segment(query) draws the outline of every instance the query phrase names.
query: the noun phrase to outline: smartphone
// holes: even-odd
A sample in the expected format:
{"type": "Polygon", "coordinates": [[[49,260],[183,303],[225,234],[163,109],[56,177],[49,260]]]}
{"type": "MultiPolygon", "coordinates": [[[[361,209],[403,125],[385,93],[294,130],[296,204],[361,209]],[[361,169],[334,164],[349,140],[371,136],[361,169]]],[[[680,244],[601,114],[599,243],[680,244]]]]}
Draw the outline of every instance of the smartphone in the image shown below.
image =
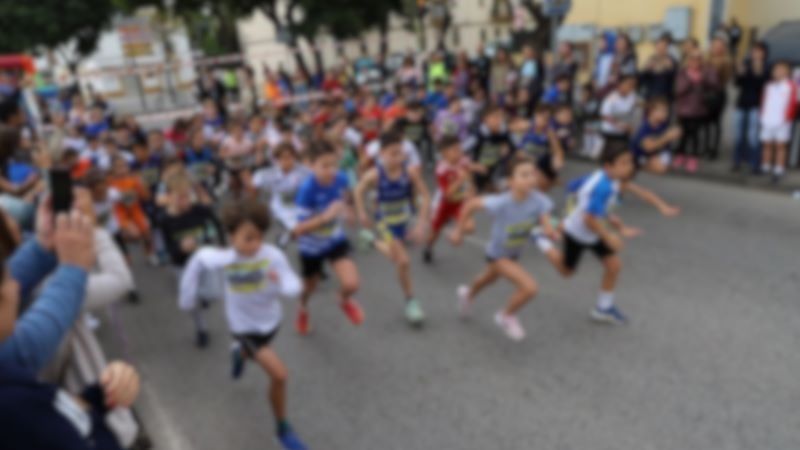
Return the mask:
{"type": "Polygon", "coordinates": [[[73,182],[68,170],[51,170],[49,174],[49,180],[53,212],[56,214],[63,212],[67,212],[71,210],[73,202],[73,182]]]}

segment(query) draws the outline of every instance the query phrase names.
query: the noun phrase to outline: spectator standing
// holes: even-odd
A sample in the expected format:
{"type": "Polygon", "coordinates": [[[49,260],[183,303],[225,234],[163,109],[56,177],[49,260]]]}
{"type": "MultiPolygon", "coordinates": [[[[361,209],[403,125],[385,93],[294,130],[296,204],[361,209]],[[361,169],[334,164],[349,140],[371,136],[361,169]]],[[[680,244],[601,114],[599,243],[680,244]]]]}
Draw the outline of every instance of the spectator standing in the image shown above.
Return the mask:
{"type": "Polygon", "coordinates": [[[592,76],[592,81],[594,86],[594,90],[597,94],[599,98],[604,97],[614,86],[610,86],[611,74],[614,58],[615,36],[613,32],[605,31],[598,41],[598,46],[594,70],[592,76]]]}
{"type": "Polygon", "coordinates": [[[637,76],[638,62],[634,46],[629,36],[621,32],[615,39],[615,47],[614,60],[612,66],[612,82],[617,83],[622,77],[629,76],[637,76]]]}
{"type": "Polygon", "coordinates": [[[542,66],[535,48],[530,45],[526,45],[523,49],[523,61],[520,67],[519,76],[519,85],[528,91],[529,97],[534,100],[538,98],[542,91],[542,66]]]}
{"type": "Polygon", "coordinates": [[[718,83],[716,71],[710,70],[704,65],[702,54],[698,51],[693,51],[686,56],[684,67],[678,72],[675,90],[675,111],[683,131],[683,135],[678,147],[673,164],[673,169],[684,169],[691,173],[696,172],[698,168],[699,140],[699,133],[704,121],[708,115],[705,93],[709,90],[714,89],[718,83]]]}
{"type": "Polygon", "coordinates": [[[734,126],[736,130],[735,151],[732,170],[738,172],[743,164],[750,164],[753,172],[758,173],[760,169],[759,116],[764,88],[769,78],[767,63],[768,48],[765,43],[759,42],[753,46],[748,57],[742,60],[737,66],[735,81],[738,91],[734,121],[734,126]]]}
{"type": "Polygon", "coordinates": [[[560,43],[558,49],[555,59],[552,63],[548,77],[552,82],[561,75],[565,75],[569,76],[574,86],[574,80],[578,70],[578,63],[574,53],[574,48],[572,43],[564,41],[560,43]]]}
{"type": "Polygon", "coordinates": [[[743,35],[743,31],[736,17],[732,17],[728,26],[727,29],[729,40],[729,45],[730,51],[732,58],[736,58],[738,53],[739,47],[740,42],[743,35]]]}
{"type": "Polygon", "coordinates": [[[797,106],[797,88],[791,78],[790,65],[784,61],[778,61],[772,69],[772,79],[765,87],[760,117],[761,133],[761,141],[763,145],[762,162],[762,172],[767,173],[772,172],[773,182],[777,183],[784,174],[787,156],[787,148],[790,141],[792,124],[797,106]]]}
{"type": "Polygon", "coordinates": [[[505,49],[499,48],[490,69],[489,86],[490,84],[490,93],[492,97],[497,103],[502,105],[507,99],[507,95],[512,82],[515,77],[513,65],[505,49]]]}
{"type": "Polygon", "coordinates": [[[641,75],[641,80],[645,98],[647,100],[658,97],[662,97],[672,101],[674,94],[674,86],[678,65],[677,61],[670,55],[671,37],[668,35],[663,35],[655,42],[655,53],[649,58],[641,75]]]}
{"type": "Polygon", "coordinates": [[[717,82],[705,93],[705,99],[707,103],[707,115],[705,139],[705,150],[710,159],[715,160],[719,154],[719,149],[722,133],[722,119],[727,103],[727,87],[733,76],[733,63],[728,50],[728,44],[726,35],[720,34],[712,40],[708,58],[709,68],[715,72],[717,82]]]}

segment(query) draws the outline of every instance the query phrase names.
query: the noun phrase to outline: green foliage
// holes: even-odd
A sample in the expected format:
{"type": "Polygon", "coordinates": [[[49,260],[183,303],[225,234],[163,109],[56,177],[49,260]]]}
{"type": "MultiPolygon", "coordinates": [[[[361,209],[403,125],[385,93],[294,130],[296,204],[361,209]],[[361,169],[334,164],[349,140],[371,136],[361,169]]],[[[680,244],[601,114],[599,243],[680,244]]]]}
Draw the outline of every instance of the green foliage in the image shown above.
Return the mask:
{"type": "Polygon", "coordinates": [[[85,55],[91,53],[95,48],[100,34],[108,25],[115,10],[115,4],[108,0],[46,0],[24,1],[4,1],[1,15],[3,24],[0,34],[0,53],[35,51],[40,47],[51,48],[74,40],[78,54],[85,55]]]}

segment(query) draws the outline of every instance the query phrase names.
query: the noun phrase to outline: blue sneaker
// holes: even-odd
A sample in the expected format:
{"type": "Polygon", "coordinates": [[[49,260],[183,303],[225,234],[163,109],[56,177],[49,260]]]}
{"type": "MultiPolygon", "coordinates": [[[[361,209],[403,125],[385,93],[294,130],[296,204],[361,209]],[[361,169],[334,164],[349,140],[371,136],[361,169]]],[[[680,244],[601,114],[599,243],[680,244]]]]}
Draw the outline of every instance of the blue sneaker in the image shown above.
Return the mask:
{"type": "Polygon", "coordinates": [[[619,308],[613,305],[607,309],[601,309],[596,307],[591,311],[590,316],[593,321],[617,325],[624,325],[628,323],[628,319],[619,308]]]}
{"type": "Polygon", "coordinates": [[[242,375],[244,371],[245,365],[245,359],[242,353],[241,345],[237,342],[231,346],[231,375],[234,380],[238,380],[242,375]]]}
{"type": "Polygon", "coordinates": [[[307,450],[308,448],[302,442],[291,427],[286,426],[282,431],[278,433],[277,438],[284,450],[307,450]]]}

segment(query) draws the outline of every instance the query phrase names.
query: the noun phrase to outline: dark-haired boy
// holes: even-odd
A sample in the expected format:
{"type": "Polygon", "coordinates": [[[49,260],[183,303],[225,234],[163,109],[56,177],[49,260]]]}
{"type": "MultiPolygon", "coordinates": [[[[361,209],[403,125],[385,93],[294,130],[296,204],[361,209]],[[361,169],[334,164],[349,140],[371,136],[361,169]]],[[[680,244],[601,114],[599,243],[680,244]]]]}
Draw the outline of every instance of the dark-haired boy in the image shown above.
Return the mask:
{"type": "Polygon", "coordinates": [[[359,288],[360,281],[357,267],[349,256],[350,246],[343,228],[343,220],[349,188],[347,175],[339,169],[339,160],[336,148],[327,141],[317,141],[312,143],[307,152],[312,175],[303,182],[298,191],[295,202],[298,212],[298,223],[291,233],[297,239],[304,285],[296,324],[297,332],[306,336],[311,330],[308,303],[320,280],[325,262],[329,263],[340,282],[339,300],[341,308],[353,325],[360,325],[364,319],[363,309],[353,297],[359,288]]]}
{"type": "Polygon", "coordinates": [[[610,211],[617,202],[619,194],[634,172],[633,156],[626,144],[613,142],[606,145],[601,156],[601,168],[570,183],[567,190],[575,197],[574,205],[563,223],[564,237],[564,247],[563,252],[556,249],[550,240],[542,236],[535,236],[538,246],[558,271],[566,278],[573,275],[585,250],[591,250],[601,261],[604,267],[604,274],[596,305],[591,312],[591,318],[598,321],[616,324],[624,324],[628,319],[614,303],[614,289],[623,264],[619,254],[623,246],[623,238],[631,238],[639,235],[642,231],[628,226],[616,215],[610,211]]]}
{"type": "Polygon", "coordinates": [[[225,295],[226,313],[236,344],[232,349],[232,374],[234,378],[240,377],[244,368],[244,356],[258,363],[270,378],[269,399],[276,422],[276,435],[283,448],[289,450],[302,450],[306,449],[289,424],[286,413],[286,385],[288,376],[286,367],[270,344],[278,331],[282,316],[282,310],[279,298],[293,298],[300,294],[302,285],[283,252],[277,248],[264,242],[264,236],[271,224],[267,207],[254,199],[232,202],[222,212],[222,222],[229,239],[229,247],[224,249],[205,247],[198,250],[188,262],[181,279],[179,304],[181,309],[191,311],[197,308],[198,289],[201,274],[216,270],[224,270],[226,290],[225,295]]]}

